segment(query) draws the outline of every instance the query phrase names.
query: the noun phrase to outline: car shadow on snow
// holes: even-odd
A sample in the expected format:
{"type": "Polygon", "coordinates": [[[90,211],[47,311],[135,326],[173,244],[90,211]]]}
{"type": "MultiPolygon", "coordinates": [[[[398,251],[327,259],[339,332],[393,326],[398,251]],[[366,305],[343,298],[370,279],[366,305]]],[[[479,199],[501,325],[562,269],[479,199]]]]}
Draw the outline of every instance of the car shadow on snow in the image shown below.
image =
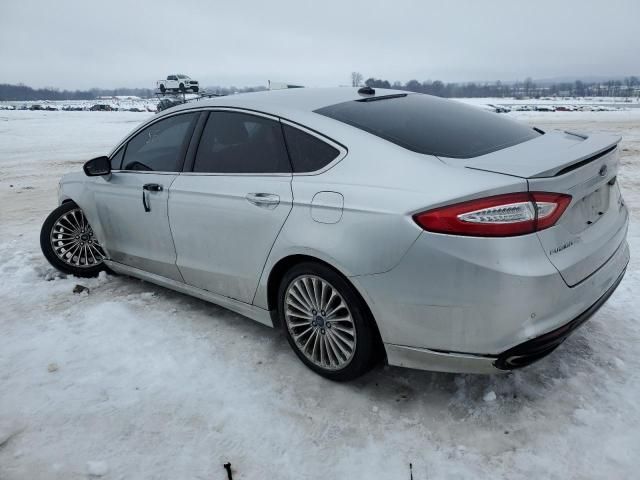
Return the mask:
{"type": "Polygon", "coordinates": [[[514,416],[524,408],[544,409],[548,402],[558,402],[556,409],[572,412],[578,405],[577,397],[584,394],[584,383],[593,391],[602,391],[606,376],[600,373],[612,367],[613,362],[605,359],[594,350],[592,343],[602,333],[603,327],[596,323],[585,325],[548,356],[525,368],[495,375],[442,373],[406,369],[379,364],[373,371],[352,383],[353,388],[367,393],[377,405],[383,405],[399,413],[416,408],[439,406],[450,416],[461,419],[472,418],[481,421],[514,416]]]}
{"type": "MultiPolygon", "coordinates": [[[[249,362],[267,365],[275,363],[295,375],[296,383],[308,381],[304,388],[333,388],[367,398],[372,405],[392,411],[401,412],[427,408],[446,411],[448,415],[458,418],[475,417],[479,419],[515,414],[526,406],[530,407],[539,402],[546,402],[575,388],[571,382],[577,377],[586,377],[592,388],[597,389],[604,380],[598,372],[609,367],[612,362],[593,349],[593,342],[598,342],[605,333],[596,316],[547,357],[526,368],[502,374],[490,375],[458,374],[422,371],[386,366],[381,360],[373,370],[362,377],[347,383],[336,383],[319,378],[302,366],[279,329],[271,329],[216,305],[142,281],[123,276],[107,275],[112,280],[101,283],[89,300],[102,292],[109,299],[120,299],[134,307],[137,302],[151,302],[156,308],[178,311],[177,321],[195,328],[194,334],[206,336],[211,342],[232,342],[236,347],[244,342],[250,352],[247,358],[232,360],[245,364],[249,362]],[[224,338],[219,335],[219,328],[225,329],[224,338]]],[[[41,271],[43,281],[51,280],[53,276],[41,271]]],[[[274,382],[273,378],[264,376],[264,382],[274,382]]]]}

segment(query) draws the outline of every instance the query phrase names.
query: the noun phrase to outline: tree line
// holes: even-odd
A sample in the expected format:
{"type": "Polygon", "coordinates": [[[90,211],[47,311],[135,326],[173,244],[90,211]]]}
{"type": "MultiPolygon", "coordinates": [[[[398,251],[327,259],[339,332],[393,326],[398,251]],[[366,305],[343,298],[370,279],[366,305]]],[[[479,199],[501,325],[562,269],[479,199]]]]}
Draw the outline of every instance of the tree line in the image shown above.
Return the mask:
{"type": "MultiPolygon", "coordinates": [[[[538,98],[544,96],[575,96],[640,97],[640,79],[634,75],[620,80],[611,80],[603,82],[591,82],[581,81],[538,84],[530,78],[512,83],[504,83],[500,81],[481,83],[477,82],[461,83],[426,80],[422,82],[414,79],[404,83],[398,81],[392,82],[372,77],[365,80],[363,84],[375,88],[390,88],[429,94],[444,97],[493,97],[538,98]]],[[[135,96],[145,98],[154,97],[155,90],[146,88],[130,88],[75,90],[61,90],[54,88],[43,88],[37,89],[24,85],[0,84],[0,101],[80,100],[95,100],[101,97],[122,96],[135,96]]],[[[215,87],[206,87],[207,92],[224,95],[265,90],[265,86],[243,87],[215,87]]],[[[351,72],[351,82],[353,86],[360,86],[364,77],[359,72],[351,72]]]]}
{"type": "MultiPolygon", "coordinates": [[[[53,88],[43,88],[37,89],[21,84],[16,85],[8,84],[0,84],[0,101],[32,101],[55,100],[95,100],[101,97],[126,96],[134,96],[144,98],[152,98],[156,92],[152,89],[144,88],[127,88],[105,89],[94,88],[87,90],[61,90],[53,88]]],[[[223,95],[237,93],[257,91],[267,89],[263,86],[257,87],[208,87],[206,91],[223,95]]]]}
{"type": "MultiPolygon", "coordinates": [[[[364,85],[376,88],[390,88],[428,94],[443,97],[493,97],[538,98],[544,96],[577,96],[640,97],[640,79],[634,75],[621,80],[611,80],[604,82],[590,82],[580,81],[537,84],[531,78],[511,83],[504,83],[500,81],[481,83],[474,82],[464,83],[447,83],[437,80],[433,81],[429,80],[422,82],[414,79],[404,83],[397,81],[392,83],[386,80],[371,77],[364,81],[364,85]]],[[[357,86],[363,77],[354,71],[351,75],[352,85],[357,86]]]]}
{"type": "Polygon", "coordinates": [[[131,88],[102,89],[96,88],[88,90],[61,90],[53,88],[43,88],[37,89],[21,84],[16,85],[8,84],[0,84],[0,101],[28,101],[51,100],[94,100],[103,96],[129,96],[148,97],[153,95],[153,90],[149,89],[131,88]]]}

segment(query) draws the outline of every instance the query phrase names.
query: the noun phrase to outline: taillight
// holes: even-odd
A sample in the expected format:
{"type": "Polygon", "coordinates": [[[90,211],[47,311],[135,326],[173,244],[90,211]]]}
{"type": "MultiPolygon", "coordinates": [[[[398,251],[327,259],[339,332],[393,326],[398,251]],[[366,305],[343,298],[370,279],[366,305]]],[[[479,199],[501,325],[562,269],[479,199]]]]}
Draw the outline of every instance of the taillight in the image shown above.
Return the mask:
{"type": "Polygon", "coordinates": [[[514,236],[532,233],[553,226],[564,212],[571,201],[571,196],[557,193],[539,192],[521,192],[494,196],[464,202],[442,207],[416,214],[413,217],[417,224],[427,231],[458,235],[493,237],[514,236]]]}

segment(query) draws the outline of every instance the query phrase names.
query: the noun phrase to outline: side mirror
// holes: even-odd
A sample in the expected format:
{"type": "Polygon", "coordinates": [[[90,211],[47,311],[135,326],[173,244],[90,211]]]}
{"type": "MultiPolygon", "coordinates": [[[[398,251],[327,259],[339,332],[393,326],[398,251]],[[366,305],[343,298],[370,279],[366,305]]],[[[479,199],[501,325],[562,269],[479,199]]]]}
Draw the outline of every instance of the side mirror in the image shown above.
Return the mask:
{"type": "Polygon", "coordinates": [[[107,175],[111,173],[111,166],[110,159],[106,156],[100,156],[92,159],[86,162],[83,167],[84,172],[88,176],[100,176],[107,175]]]}

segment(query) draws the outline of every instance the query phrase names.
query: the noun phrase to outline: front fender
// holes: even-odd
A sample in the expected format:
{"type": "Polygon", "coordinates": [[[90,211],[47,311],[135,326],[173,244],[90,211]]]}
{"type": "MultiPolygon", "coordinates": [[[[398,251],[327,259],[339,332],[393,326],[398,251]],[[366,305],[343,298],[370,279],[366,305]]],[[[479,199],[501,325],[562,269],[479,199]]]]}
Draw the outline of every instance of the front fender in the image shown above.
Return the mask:
{"type": "Polygon", "coordinates": [[[82,173],[77,172],[64,175],[60,181],[58,192],[58,205],[71,200],[76,203],[82,210],[93,230],[95,235],[109,256],[105,240],[104,231],[97,211],[94,192],[94,189],[90,188],[91,184],[95,182],[105,182],[108,180],[102,177],[88,177],[82,173]]]}

